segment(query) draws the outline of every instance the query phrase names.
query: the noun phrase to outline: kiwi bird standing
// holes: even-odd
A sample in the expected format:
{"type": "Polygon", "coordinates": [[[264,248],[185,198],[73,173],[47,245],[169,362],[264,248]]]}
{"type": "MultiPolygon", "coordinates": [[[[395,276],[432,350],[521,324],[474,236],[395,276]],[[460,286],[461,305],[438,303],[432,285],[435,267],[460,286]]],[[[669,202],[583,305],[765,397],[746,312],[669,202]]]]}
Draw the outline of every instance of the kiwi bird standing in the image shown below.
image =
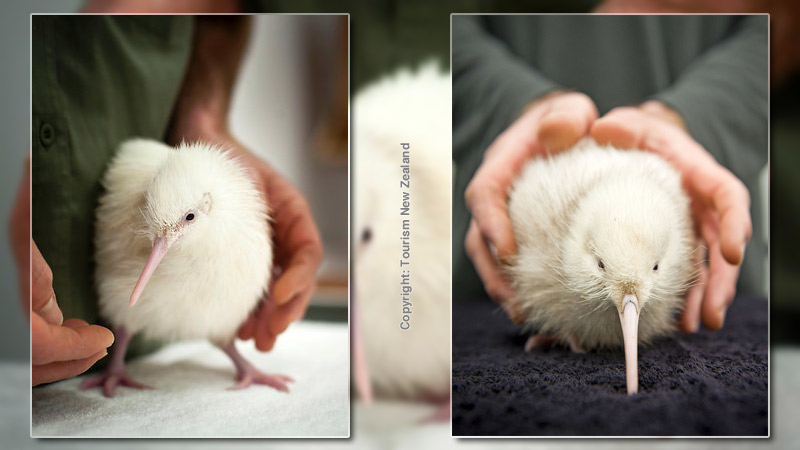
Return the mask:
{"type": "Polygon", "coordinates": [[[553,342],[568,344],[573,351],[623,347],[625,352],[627,393],[638,392],[638,344],[646,344],[675,330],[675,315],[684,305],[683,295],[694,280],[697,248],[688,198],[682,188],[680,176],[665,160],[651,153],[598,146],[593,140],[585,139],[571,149],[553,156],[534,159],[527,164],[513,186],[509,198],[509,212],[519,252],[508,270],[516,296],[512,300],[522,309],[525,322],[539,333],[530,337],[526,349],[553,342]]]}
{"type": "Polygon", "coordinates": [[[287,391],[288,376],[264,374],[241,356],[233,343],[238,329],[265,294],[271,274],[272,248],[266,203],[247,171],[238,161],[218,148],[201,143],[183,144],[176,148],[154,141],[135,139],[122,144],[102,180],[105,191],[99,201],[96,220],[96,280],[101,315],[112,324],[115,337],[111,360],[105,373],[85,380],[81,388],[101,387],[106,396],[113,396],[118,385],[139,388],[149,387],[130,379],[125,370],[124,357],[131,338],[138,333],[150,339],[168,340],[207,339],[223,350],[235,364],[237,383],[232,388],[243,388],[255,383],[268,385],[280,391],[287,391]]]}

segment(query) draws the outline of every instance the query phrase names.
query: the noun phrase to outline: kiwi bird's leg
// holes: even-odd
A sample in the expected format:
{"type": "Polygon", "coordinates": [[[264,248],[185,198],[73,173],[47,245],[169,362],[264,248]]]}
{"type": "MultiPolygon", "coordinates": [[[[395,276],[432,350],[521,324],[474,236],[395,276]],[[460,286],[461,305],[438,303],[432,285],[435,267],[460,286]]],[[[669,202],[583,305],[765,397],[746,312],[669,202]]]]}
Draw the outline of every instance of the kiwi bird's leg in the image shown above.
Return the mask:
{"type": "Polygon", "coordinates": [[[437,409],[432,416],[431,416],[422,422],[426,423],[434,423],[449,422],[451,418],[451,403],[449,397],[446,401],[442,401],[437,407],[437,409]]]}
{"type": "Polygon", "coordinates": [[[638,329],[639,313],[638,300],[636,296],[632,294],[628,294],[623,297],[620,319],[622,328],[624,349],[626,365],[626,375],[627,393],[631,395],[638,392],[638,329]]]}
{"type": "Polygon", "coordinates": [[[427,392],[422,395],[421,399],[426,402],[434,405],[436,408],[435,412],[431,415],[423,419],[420,423],[426,423],[449,422],[451,417],[451,398],[449,393],[441,393],[427,392]]]}
{"type": "Polygon", "coordinates": [[[275,374],[266,374],[255,367],[238,352],[232,340],[230,343],[216,345],[230,357],[236,368],[236,379],[237,383],[228,389],[233,390],[244,389],[253,384],[261,384],[269,386],[281,392],[289,392],[288,383],[294,381],[292,378],[285,375],[275,374]]]}
{"type": "Polygon", "coordinates": [[[111,360],[104,373],[92,376],[84,380],[80,385],[80,389],[84,390],[102,386],[103,394],[107,397],[114,397],[118,385],[139,389],[151,389],[151,387],[138,382],[130,378],[125,369],[125,356],[129,343],[133,336],[127,332],[124,327],[118,327],[113,330],[115,338],[111,351],[111,360]]]}
{"type": "Polygon", "coordinates": [[[570,336],[567,340],[567,343],[572,352],[582,354],[586,352],[580,343],[574,336],[570,336]]]}
{"type": "MultiPolygon", "coordinates": [[[[536,348],[547,348],[564,341],[556,335],[543,333],[530,336],[525,345],[525,351],[529,352],[536,348]]],[[[575,337],[570,337],[565,342],[573,353],[586,353],[579,341],[575,337]]]]}
{"type": "Polygon", "coordinates": [[[352,325],[351,323],[354,380],[356,388],[363,402],[367,405],[371,404],[373,399],[372,386],[370,381],[368,364],[367,366],[365,351],[363,345],[363,339],[361,334],[359,317],[357,313],[358,307],[354,297],[351,312],[352,325]]]}
{"type": "Polygon", "coordinates": [[[529,337],[524,347],[525,351],[528,352],[532,351],[535,348],[547,348],[553,346],[558,340],[557,336],[550,334],[534,334],[529,337]]]}

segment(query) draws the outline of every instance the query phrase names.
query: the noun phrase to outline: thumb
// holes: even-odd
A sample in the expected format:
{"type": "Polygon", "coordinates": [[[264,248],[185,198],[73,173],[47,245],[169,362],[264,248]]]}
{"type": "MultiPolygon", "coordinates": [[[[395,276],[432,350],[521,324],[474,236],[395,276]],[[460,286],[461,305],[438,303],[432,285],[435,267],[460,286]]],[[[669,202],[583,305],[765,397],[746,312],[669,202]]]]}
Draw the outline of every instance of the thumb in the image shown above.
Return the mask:
{"type": "Polygon", "coordinates": [[[539,142],[549,151],[559,151],[572,146],[588,133],[593,122],[597,119],[598,113],[597,108],[589,97],[581,93],[571,92],[553,96],[549,102],[549,108],[542,116],[537,134],[539,142]]]}
{"type": "Polygon", "coordinates": [[[55,293],[53,289],[53,276],[52,271],[40,252],[34,241],[31,241],[32,250],[31,269],[32,278],[31,279],[32,288],[31,293],[31,311],[38,314],[50,324],[59,325],[63,322],[63,315],[56,301],[55,293]]]}

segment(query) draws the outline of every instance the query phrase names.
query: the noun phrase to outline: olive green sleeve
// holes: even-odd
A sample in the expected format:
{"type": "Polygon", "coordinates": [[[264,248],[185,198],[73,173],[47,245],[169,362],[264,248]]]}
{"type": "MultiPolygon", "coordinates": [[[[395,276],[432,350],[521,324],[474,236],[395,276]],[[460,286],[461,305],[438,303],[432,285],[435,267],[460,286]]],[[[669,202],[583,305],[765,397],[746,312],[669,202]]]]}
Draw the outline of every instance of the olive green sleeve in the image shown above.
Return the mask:
{"type": "MultiPolygon", "coordinates": [[[[88,322],[105,324],[99,314],[97,293],[94,282],[94,226],[97,201],[102,192],[100,178],[121,141],[134,137],[163,140],[186,69],[194,32],[193,18],[189,16],[70,15],[64,16],[35,15],[31,18],[32,60],[32,133],[31,138],[32,170],[32,237],[53,272],[53,285],[59,305],[66,318],[79,318],[88,322]]],[[[153,343],[143,343],[137,338],[127,353],[132,356],[154,349],[153,343]]]]}
{"type": "Polygon", "coordinates": [[[760,186],[760,172],[767,162],[768,132],[768,27],[766,15],[748,17],[738,23],[727,38],[722,40],[695,59],[669,88],[653,97],[669,106],[681,114],[693,138],[745,183],[749,190],[751,199],[750,212],[753,219],[753,234],[743,262],[738,284],[739,292],[764,293],[766,289],[762,274],[767,254],[763,218],[767,210],[763,200],[765,196],[760,186]]]}
{"type": "Polygon", "coordinates": [[[731,35],[700,55],[677,79],[673,85],[653,98],[666,104],[681,114],[692,136],[721,163],[744,180],[750,180],[766,163],[768,122],[768,90],[767,15],[749,16],[737,24],[731,35]]]}
{"type": "Polygon", "coordinates": [[[483,149],[518,117],[527,104],[546,93],[558,89],[559,85],[543,76],[530,65],[517,57],[500,41],[486,32],[481,23],[481,18],[474,16],[452,16],[452,51],[453,105],[454,114],[453,118],[454,138],[463,138],[475,142],[482,142],[483,149]]]}

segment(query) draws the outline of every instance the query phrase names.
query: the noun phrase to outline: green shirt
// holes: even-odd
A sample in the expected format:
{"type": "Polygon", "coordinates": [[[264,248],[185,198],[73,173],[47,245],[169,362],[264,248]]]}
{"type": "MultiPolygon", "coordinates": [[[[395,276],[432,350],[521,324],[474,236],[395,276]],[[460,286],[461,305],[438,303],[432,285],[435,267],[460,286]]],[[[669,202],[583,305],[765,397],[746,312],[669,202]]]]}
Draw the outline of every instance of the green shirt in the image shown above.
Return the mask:
{"type": "Polygon", "coordinates": [[[527,3],[516,0],[379,0],[249,0],[245,2],[245,11],[322,14],[327,13],[349,13],[350,20],[351,92],[357,92],[366,85],[392,73],[397,69],[417,67],[423,62],[436,61],[445,69],[449,68],[450,50],[450,21],[452,13],[546,12],[587,12],[597,4],[599,0],[541,0],[527,3]]]}
{"type": "Polygon", "coordinates": [[[95,323],[99,321],[94,279],[93,246],[95,208],[101,189],[99,182],[111,157],[121,142],[132,137],[163,139],[188,61],[192,41],[193,19],[188,16],[32,16],[32,236],[54,273],[54,289],[65,318],[76,317],[95,323]]]}

